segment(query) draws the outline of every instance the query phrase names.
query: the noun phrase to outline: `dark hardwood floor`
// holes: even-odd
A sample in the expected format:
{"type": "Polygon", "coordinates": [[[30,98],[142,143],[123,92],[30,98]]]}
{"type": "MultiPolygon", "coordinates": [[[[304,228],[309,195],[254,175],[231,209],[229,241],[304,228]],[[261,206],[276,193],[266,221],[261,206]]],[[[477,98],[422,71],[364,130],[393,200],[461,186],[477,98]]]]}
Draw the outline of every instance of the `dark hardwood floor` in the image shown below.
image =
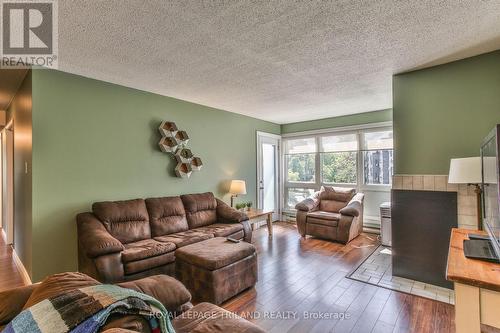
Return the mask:
{"type": "Polygon", "coordinates": [[[348,279],[344,277],[367,257],[379,243],[376,235],[363,234],[346,246],[336,243],[310,238],[301,241],[294,225],[280,222],[275,224],[273,240],[268,239],[266,227],[254,231],[254,244],[257,248],[259,264],[259,280],[256,287],[243,293],[223,304],[224,308],[237,313],[254,322],[270,332],[354,332],[358,333],[369,332],[455,332],[454,321],[454,307],[448,304],[394,291],[348,279]],[[309,317],[325,315],[326,319],[311,318],[309,317]],[[343,320],[337,317],[344,315],[343,320]]]}
{"type": "MultiPolygon", "coordinates": [[[[267,236],[267,229],[263,227],[254,232],[254,244],[257,248],[259,256],[259,280],[256,287],[243,293],[223,304],[224,308],[236,312],[270,332],[354,332],[358,333],[369,332],[377,333],[386,332],[455,332],[454,321],[454,307],[448,304],[386,289],[352,280],[344,277],[368,256],[378,244],[377,236],[369,234],[363,234],[346,246],[336,243],[310,238],[302,241],[293,225],[279,222],[274,224],[274,236],[271,241],[267,236]],[[305,318],[306,313],[310,316],[331,316],[325,319],[305,318]],[[345,319],[337,319],[341,314],[345,319]]],[[[12,249],[0,238],[0,291],[24,285],[22,277],[18,270],[12,257],[12,249]]]]}
{"type": "MultiPolygon", "coordinates": [[[[6,244],[3,238],[3,235],[0,234],[0,291],[9,289],[25,285],[22,276],[17,267],[13,258],[13,252],[12,247],[6,244]]],[[[0,228],[0,233],[2,232],[0,228]]]]}

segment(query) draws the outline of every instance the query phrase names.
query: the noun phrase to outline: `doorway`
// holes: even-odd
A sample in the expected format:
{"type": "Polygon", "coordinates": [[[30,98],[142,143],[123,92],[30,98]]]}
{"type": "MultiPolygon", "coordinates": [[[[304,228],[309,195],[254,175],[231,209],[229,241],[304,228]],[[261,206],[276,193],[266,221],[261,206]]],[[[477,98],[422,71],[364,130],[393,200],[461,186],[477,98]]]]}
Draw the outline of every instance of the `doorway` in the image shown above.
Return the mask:
{"type": "Polygon", "coordinates": [[[257,132],[257,208],[268,211],[273,210],[273,221],[279,220],[281,215],[280,200],[280,188],[279,184],[280,174],[280,153],[281,137],[278,135],[262,132],[257,132]]]}
{"type": "Polygon", "coordinates": [[[1,170],[1,180],[0,184],[1,188],[0,193],[0,216],[6,236],[6,243],[13,245],[14,241],[14,222],[13,213],[14,209],[13,194],[14,181],[13,178],[13,157],[14,159],[13,150],[13,131],[8,124],[5,129],[1,133],[1,164],[0,162],[1,170]]]}

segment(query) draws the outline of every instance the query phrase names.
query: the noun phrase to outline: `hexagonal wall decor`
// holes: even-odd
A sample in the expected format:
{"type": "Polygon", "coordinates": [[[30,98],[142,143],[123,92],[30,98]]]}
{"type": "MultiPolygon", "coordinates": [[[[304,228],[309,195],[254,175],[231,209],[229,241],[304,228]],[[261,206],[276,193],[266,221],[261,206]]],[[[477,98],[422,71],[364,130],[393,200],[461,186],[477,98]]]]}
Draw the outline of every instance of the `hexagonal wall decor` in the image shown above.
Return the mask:
{"type": "Polygon", "coordinates": [[[164,121],[160,124],[159,128],[160,132],[162,135],[162,136],[173,137],[177,134],[178,130],[178,129],[175,123],[173,122],[168,121],[164,121]]]}
{"type": "Polygon", "coordinates": [[[178,129],[177,125],[173,122],[169,121],[162,121],[159,127],[159,130],[162,136],[159,143],[161,151],[174,154],[177,164],[175,168],[175,173],[178,177],[185,178],[189,178],[193,171],[198,171],[202,169],[203,164],[200,158],[194,156],[190,149],[185,147],[190,139],[186,131],[178,129]]]}
{"type": "Polygon", "coordinates": [[[178,163],[175,169],[175,172],[178,177],[184,178],[188,178],[190,177],[192,173],[192,169],[190,164],[188,163],[178,163]]]}
{"type": "Polygon", "coordinates": [[[189,148],[182,148],[182,149],[178,149],[175,155],[176,160],[180,163],[186,163],[190,164],[194,156],[189,148]]]}
{"type": "Polygon", "coordinates": [[[201,170],[201,169],[203,165],[202,160],[198,157],[194,157],[191,162],[191,166],[193,170],[197,171],[201,170]]]}
{"type": "Polygon", "coordinates": [[[175,138],[184,145],[188,145],[187,144],[189,140],[189,137],[186,131],[182,130],[180,130],[175,134],[175,138]]]}
{"type": "Polygon", "coordinates": [[[162,137],[159,143],[160,148],[163,152],[174,153],[177,151],[179,144],[177,140],[173,137],[162,137]]]}

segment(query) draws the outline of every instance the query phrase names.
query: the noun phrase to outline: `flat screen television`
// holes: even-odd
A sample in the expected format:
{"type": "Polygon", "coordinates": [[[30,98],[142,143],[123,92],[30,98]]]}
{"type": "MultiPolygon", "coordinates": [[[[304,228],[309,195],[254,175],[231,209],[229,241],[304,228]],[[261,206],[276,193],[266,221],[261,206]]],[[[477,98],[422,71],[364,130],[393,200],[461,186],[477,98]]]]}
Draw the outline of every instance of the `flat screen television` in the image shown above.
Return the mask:
{"type": "Polygon", "coordinates": [[[494,251],[497,259],[500,258],[500,124],[494,128],[484,140],[481,149],[482,171],[482,186],[483,194],[482,198],[483,212],[483,228],[488,232],[490,244],[494,251]]]}

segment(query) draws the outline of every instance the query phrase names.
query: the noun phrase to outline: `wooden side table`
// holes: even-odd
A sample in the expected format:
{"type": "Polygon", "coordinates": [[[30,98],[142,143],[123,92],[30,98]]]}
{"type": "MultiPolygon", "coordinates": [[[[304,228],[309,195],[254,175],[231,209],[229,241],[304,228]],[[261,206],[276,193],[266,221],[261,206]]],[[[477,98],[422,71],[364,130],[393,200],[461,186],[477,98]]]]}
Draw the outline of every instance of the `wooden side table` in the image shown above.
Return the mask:
{"type": "Polygon", "coordinates": [[[254,224],[254,223],[262,221],[264,219],[266,220],[269,236],[271,239],[273,235],[272,218],[274,211],[270,210],[253,209],[253,208],[245,212],[247,216],[248,216],[250,225],[254,224]]]}
{"type": "Polygon", "coordinates": [[[451,234],[447,268],[447,279],[454,282],[455,294],[455,324],[457,333],[479,333],[483,331],[481,327],[483,324],[500,330],[500,317],[497,312],[500,308],[500,264],[472,259],[464,257],[463,241],[468,239],[468,233],[485,235],[485,233],[477,230],[454,229],[451,234]]]}

